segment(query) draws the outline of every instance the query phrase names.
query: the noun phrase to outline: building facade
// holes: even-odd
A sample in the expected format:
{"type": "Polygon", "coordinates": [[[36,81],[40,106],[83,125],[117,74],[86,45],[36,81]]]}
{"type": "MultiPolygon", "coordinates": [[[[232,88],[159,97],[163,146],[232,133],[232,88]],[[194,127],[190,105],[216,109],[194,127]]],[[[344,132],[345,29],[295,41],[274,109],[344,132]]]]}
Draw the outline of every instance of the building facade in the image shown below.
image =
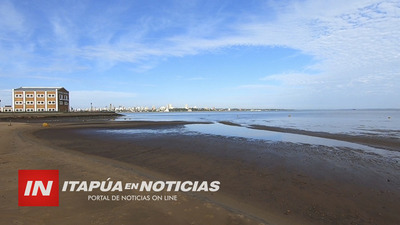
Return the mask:
{"type": "Polygon", "coordinates": [[[3,112],[13,112],[13,109],[11,105],[5,105],[4,107],[0,108],[0,111],[3,112]]]}
{"type": "Polygon", "coordinates": [[[12,107],[14,112],[69,112],[69,92],[65,88],[61,87],[21,87],[12,90],[12,107]]]}

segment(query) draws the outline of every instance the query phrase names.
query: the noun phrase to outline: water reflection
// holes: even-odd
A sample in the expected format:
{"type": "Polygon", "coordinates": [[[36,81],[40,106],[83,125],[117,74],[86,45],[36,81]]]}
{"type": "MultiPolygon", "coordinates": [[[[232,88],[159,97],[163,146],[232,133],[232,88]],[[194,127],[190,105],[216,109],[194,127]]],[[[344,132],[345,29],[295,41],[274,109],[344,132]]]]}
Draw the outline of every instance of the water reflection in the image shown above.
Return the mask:
{"type": "Polygon", "coordinates": [[[272,142],[288,142],[298,144],[304,144],[320,146],[336,147],[353,149],[376,154],[387,157],[396,158],[400,158],[400,152],[391,151],[354,143],[325,138],[316,137],[298,134],[287,133],[253,129],[245,127],[225,125],[218,123],[211,124],[191,124],[180,127],[157,129],[143,129],[139,128],[135,129],[106,129],[98,130],[96,131],[118,136],[122,138],[126,137],[128,138],[132,135],[138,136],[147,135],[201,135],[199,134],[215,135],[227,137],[235,137],[240,138],[260,140],[272,142]]]}
{"type": "Polygon", "coordinates": [[[287,142],[299,144],[319,145],[323,146],[349,148],[377,154],[384,156],[391,157],[396,157],[400,158],[400,152],[388,151],[389,150],[380,149],[364,145],[349,142],[330,139],[297,134],[252,129],[246,127],[230,126],[217,123],[218,124],[198,124],[186,125],[186,129],[191,132],[195,132],[207,134],[224,136],[233,137],[239,137],[251,139],[255,139],[268,141],[279,142],[287,142]]]}
{"type": "Polygon", "coordinates": [[[126,115],[118,120],[153,121],[191,121],[208,122],[229,121],[246,126],[251,125],[263,125],[312,131],[335,133],[342,133],[362,135],[376,135],[385,137],[400,138],[400,110],[297,110],[293,111],[287,111],[243,112],[190,112],[168,113],[126,113],[126,115]]]}

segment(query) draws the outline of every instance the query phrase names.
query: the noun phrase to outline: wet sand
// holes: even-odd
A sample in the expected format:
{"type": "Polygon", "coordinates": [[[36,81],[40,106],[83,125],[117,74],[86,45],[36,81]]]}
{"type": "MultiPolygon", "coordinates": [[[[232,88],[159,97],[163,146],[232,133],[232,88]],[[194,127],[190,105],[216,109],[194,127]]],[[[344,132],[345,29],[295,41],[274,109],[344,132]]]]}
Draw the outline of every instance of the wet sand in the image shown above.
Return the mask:
{"type": "MultiPolygon", "coordinates": [[[[103,181],[110,177],[115,181],[132,182],[146,180],[165,180],[171,178],[163,174],[113,159],[84,154],[72,150],[50,145],[42,140],[35,138],[31,133],[42,129],[41,124],[35,123],[30,124],[14,123],[10,126],[6,123],[0,123],[0,194],[1,200],[0,209],[1,215],[0,224],[124,224],[246,224],[260,224],[259,220],[245,216],[238,212],[214,203],[207,199],[207,196],[193,196],[178,192],[178,201],[164,202],[140,201],[112,202],[93,202],[87,200],[88,193],[78,192],[60,192],[60,207],[18,207],[18,169],[55,169],[60,171],[60,183],[64,180],[84,180],[89,181],[98,180],[103,181]]],[[[75,142],[72,138],[69,142],[75,142]]]]}
{"type": "Polygon", "coordinates": [[[365,136],[367,135],[353,135],[339,134],[335,134],[324,132],[317,132],[313,131],[301,130],[289,128],[283,128],[270,126],[260,125],[253,125],[249,127],[254,129],[290,133],[299,134],[317,137],[327,138],[331,139],[344,141],[361,144],[370,146],[374,147],[387,149],[395,151],[400,151],[400,139],[388,137],[371,136],[371,135],[365,136]]]}
{"type": "Polygon", "coordinates": [[[0,123],[1,144],[8,147],[2,149],[1,165],[2,169],[2,196],[6,204],[2,204],[2,211],[7,212],[6,222],[53,221],[69,218],[76,223],[79,219],[97,224],[103,219],[117,224],[130,223],[137,220],[139,224],[391,224],[400,224],[400,182],[399,178],[400,162],[396,159],[386,158],[373,154],[345,149],[279,142],[271,142],[207,135],[186,135],[175,133],[163,133],[157,132],[145,135],[117,134],[98,132],[99,129],[164,129],[182,127],[186,122],[100,122],[81,124],[51,124],[51,128],[43,128],[36,124],[17,124],[8,128],[5,123],[0,123]],[[88,202],[85,197],[74,193],[62,193],[59,208],[17,207],[16,186],[18,169],[60,169],[60,177],[66,180],[78,179],[97,180],[111,177],[115,180],[194,180],[221,181],[221,189],[215,193],[179,193],[179,201],[174,204],[170,202],[142,202],[114,203],[88,202]],[[44,214],[37,214],[38,210],[44,214]]]}
{"type": "Polygon", "coordinates": [[[123,115],[113,112],[2,112],[0,115],[0,121],[9,122],[65,122],[89,120],[108,120],[122,116],[123,115]]]}

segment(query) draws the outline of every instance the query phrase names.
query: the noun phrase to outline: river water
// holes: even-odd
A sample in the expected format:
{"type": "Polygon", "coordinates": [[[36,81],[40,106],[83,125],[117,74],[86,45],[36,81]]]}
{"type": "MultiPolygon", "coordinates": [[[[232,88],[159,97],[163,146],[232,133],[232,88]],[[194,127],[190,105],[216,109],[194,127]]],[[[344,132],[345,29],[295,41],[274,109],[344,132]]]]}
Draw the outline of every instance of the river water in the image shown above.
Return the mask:
{"type": "Polygon", "coordinates": [[[252,125],[262,125],[312,131],[334,133],[341,133],[355,135],[370,135],[396,138],[400,139],[400,110],[295,110],[291,111],[273,111],[251,112],[246,111],[238,112],[190,112],[168,113],[126,113],[120,120],[149,121],[196,121],[217,123],[221,121],[227,121],[241,125],[245,127],[252,125]]]}

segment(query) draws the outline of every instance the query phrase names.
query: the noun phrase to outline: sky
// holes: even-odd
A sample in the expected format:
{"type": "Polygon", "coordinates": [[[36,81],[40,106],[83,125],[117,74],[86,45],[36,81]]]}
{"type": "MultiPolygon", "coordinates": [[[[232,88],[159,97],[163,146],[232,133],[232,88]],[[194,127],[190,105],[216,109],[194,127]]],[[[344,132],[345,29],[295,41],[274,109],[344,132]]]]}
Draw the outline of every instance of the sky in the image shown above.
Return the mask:
{"type": "Polygon", "coordinates": [[[2,106],[11,103],[11,89],[21,87],[65,87],[70,93],[70,105],[75,108],[102,107],[112,104],[116,106],[160,106],[171,104],[177,107],[187,106],[208,107],[317,109],[380,108],[400,108],[400,1],[396,0],[264,0],[233,1],[229,0],[145,0],[114,1],[102,0],[57,1],[0,0],[0,98],[2,106]]]}

